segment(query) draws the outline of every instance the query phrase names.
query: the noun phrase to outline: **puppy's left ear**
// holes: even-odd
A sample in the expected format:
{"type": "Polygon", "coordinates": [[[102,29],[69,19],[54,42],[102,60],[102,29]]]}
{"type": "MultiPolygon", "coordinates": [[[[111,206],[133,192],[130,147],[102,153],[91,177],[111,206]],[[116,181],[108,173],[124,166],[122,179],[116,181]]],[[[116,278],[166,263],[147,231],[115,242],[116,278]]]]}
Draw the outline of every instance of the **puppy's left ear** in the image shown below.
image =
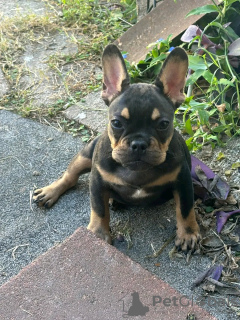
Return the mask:
{"type": "Polygon", "coordinates": [[[188,68],[188,57],[184,49],[177,47],[171,52],[165,61],[159,74],[155,81],[155,85],[159,87],[166,96],[168,96],[173,103],[175,107],[178,107],[185,99],[183,92],[185,84],[186,79],[186,75],[188,68]]]}
{"type": "Polygon", "coordinates": [[[105,49],[103,53],[102,59],[103,73],[103,83],[102,98],[108,106],[113,100],[117,96],[125,90],[129,85],[130,81],[129,77],[124,60],[118,48],[114,45],[108,45],[105,49]]]}

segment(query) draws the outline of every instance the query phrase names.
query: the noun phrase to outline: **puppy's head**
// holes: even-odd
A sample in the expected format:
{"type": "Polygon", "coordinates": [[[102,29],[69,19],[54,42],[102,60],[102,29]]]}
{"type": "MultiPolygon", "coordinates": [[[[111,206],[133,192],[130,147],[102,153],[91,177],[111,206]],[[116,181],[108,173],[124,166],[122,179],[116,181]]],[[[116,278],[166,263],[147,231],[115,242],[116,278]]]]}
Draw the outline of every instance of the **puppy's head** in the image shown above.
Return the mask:
{"type": "Polygon", "coordinates": [[[174,130],[173,125],[174,111],[184,100],[184,96],[183,91],[185,83],[185,78],[188,66],[188,59],[184,50],[180,48],[174,49],[167,58],[156,80],[154,85],[146,84],[136,84],[130,85],[130,81],[123,58],[117,47],[113,45],[108,45],[104,51],[102,59],[103,69],[103,85],[102,98],[109,107],[109,116],[108,133],[111,143],[113,159],[123,166],[135,171],[142,171],[161,164],[165,161],[167,151],[173,135],[174,130]]]}

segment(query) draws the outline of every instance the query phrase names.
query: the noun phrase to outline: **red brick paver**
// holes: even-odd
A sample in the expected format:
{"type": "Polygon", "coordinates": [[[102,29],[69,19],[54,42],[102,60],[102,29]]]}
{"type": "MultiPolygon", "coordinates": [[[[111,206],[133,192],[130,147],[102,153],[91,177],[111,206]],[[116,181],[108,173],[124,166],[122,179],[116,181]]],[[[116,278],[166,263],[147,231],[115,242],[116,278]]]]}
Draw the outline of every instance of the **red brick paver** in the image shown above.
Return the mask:
{"type": "Polygon", "coordinates": [[[59,246],[51,249],[25,268],[16,276],[0,288],[0,320],[24,320],[28,319],[41,320],[63,319],[70,320],[76,319],[83,320],[116,320],[126,318],[135,319],[185,320],[189,311],[194,312],[198,319],[205,320],[217,320],[198,306],[191,306],[191,302],[187,300],[165,282],[154,276],[113,247],[96,238],[92,233],[83,228],[79,228],[75,233],[59,246]],[[131,317],[127,314],[132,303],[132,292],[137,292],[141,301],[145,308],[145,315],[131,317]],[[153,307],[153,298],[156,302],[153,307]]]}

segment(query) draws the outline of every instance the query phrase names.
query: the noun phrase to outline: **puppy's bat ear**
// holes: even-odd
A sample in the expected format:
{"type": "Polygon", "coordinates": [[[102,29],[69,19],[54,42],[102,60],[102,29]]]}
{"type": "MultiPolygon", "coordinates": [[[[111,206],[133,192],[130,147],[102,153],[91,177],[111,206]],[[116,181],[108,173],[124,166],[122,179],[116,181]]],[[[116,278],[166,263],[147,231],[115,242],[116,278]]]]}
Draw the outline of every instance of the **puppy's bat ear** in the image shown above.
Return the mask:
{"type": "Polygon", "coordinates": [[[159,87],[162,91],[173,103],[175,107],[178,107],[185,99],[183,92],[185,84],[186,79],[186,75],[188,68],[188,57],[184,49],[177,47],[171,52],[165,61],[159,74],[155,81],[155,85],[159,87]]]}
{"type": "Polygon", "coordinates": [[[102,59],[103,73],[103,83],[102,98],[108,106],[113,100],[117,96],[125,90],[129,85],[130,81],[129,77],[124,60],[118,48],[114,45],[108,45],[105,49],[103,53],[102,59]]]}

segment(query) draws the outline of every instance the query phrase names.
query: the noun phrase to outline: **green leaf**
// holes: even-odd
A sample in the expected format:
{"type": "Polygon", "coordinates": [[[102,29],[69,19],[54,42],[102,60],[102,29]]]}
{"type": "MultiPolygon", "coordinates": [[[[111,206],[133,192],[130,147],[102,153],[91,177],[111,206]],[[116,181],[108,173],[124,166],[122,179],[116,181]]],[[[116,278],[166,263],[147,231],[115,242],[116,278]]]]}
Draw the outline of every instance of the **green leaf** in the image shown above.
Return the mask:
{"type": "Polygon", "coordinates": [[[207,124],[209,119],[209,115],[207,111],[203,110],[198,110],[198,113],[201,125],[207,124]]]}
{"type": "Polygon", "coordinates": [[[156,63],[157,62],[161,61],[166,59],[167,55],[162,53],[159,55],[151,61],[150,66],[156,63]]]}
{"type": "Polygon", "coordinates": [[[191,107],[196,110],[200,108],[205,108],[209,106],[209,104],[205,102],[199,102],[195,100],[192,99],[189,104],[190,104],[191,107]]]}
{"type": "Polygon", "coordinates": [[[214,208],[210,206],[206,206],[204,209],[206,213],[209,213],[213,211],[214,209],[214,208]]]}
{"type": "Polygon", "coordinates": [[[156,64],[158,65],[155,65],[153,72],[156,77],[159,73],[161,69],[162,65],[160,64],[156,64]]]}
{"type": "Polygon", "coordinates": [[[233,29],[229,26],[226,28],[224,29],[226,30],[224,30],[229,37],[234,40],[237,40],[239,37],[233,29]]]}
{"type": "Polygon", "coordinates": [[[193,149],[193,145],[192,140],[193,142],[193,137],[191,137],[185,141],[187,146],[190,151],[193,149]]]}
{"type": "Polygon", "coordinates": [[[218,83],[224,85],[229,85],[234,87],[235,85],[230,81],[226,79],[222,78],[221,78],[218,83]]]}
{"type": "Polygon", "coordinates": [[[206,70],[204,71],[202,77],[203,75],[204,79],[210,83],[211,83],[214,78],[214,76],[210,71],[206,70]]]}
{"type": "Polygon", "coordinates": [[[240,162],[237,162],[232,164],[232,169],[236,169],[240,168],[240,162]]]}
{"type": "Polygon", "coordinates": [[[226,0],[227,4],[227,6],[228,6],[234,3],[235,2],[240,1],[238,0],[226,0]]]}
{"type": "Polygon", "coordinates": [[[212,129],[213,132],[224,132],[226,128],[226,125],[220,125],[212,129]]]}
{"type": "Polygon", "coordinates": [[[152,52],[153,57],[156,58],[159,56],[158,51],[157,49],[153,49],[152,52]]]}
{"type": "Polygon", "coordinates": [[[193,130],[192,129],[190,117],[185,123],[185,129],[187,133],[191,136],[195,135],[194,134],[193,130]]]}
{"type": "Polygon", "coordinates": [[[200,70],[196,70],[188,79],[186,83],[186,86],[188,86],[195,83],[199,78],[200,77],[203,75],[204,71],[205,70],[198,69],[200,70]]]}
{"type": "Polygon", "coordinates": [[[219,152],[218,156],[217,157],[217,161],[219,161],[225,158],[225,154],[223,152],[219,152]]]}
{"type": "Polygon", "coordinates": [[[223,29],[222,25],[219,23],[215,21],[214,21],[210,23],[209,22],[209,26],[215,26],[221,29],[223,29]]]}
{"type": "Polygon", "coordinates": [[[219,12],[219,10],[217,6],[213,5],[204,5],[206,6],[198,7],[190,11],[186,16],[187,17],[188,17],[192,15],[197,15],[209,13],[214,12],[219,12]]]}
{"type": "Polygon", "coordinates": [[[206,70],[208,66],[206,64],[204,60],[201,56],[194,56],[190,55],[188,56],[189,62],[189,68],[195,71],[200,70],[206,70]]]}

